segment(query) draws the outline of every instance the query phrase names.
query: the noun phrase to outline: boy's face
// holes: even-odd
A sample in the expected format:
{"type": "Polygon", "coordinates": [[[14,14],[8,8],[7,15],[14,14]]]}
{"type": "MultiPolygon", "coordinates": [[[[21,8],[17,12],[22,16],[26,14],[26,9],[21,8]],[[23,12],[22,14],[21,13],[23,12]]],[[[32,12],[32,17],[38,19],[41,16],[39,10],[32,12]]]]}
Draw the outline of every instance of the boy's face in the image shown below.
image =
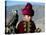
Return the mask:
{"type": "Polygon", "coordinates": [[[28,21],[32,20],[32,16],[26,15],[24,15],[23,18],[24,21],[28,21]]]}

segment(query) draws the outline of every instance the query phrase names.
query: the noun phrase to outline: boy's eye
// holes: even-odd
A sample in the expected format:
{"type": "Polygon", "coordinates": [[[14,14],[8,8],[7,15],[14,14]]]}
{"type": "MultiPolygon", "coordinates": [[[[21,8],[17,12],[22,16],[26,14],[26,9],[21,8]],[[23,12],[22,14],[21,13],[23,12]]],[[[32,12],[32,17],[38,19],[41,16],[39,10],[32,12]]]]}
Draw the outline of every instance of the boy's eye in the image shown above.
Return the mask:
{"type": "Polygon", "coordinates": [[[29,18],[29,15],[28,16],[29,18]]]}
{"type": "Polygon", "coordinates": [[[31,15],[22,15],[28,17],[31,15]]]}
{"type": "Polygon", "coordinates": [[[28,15],[27,15],[28,17],[30,16],[28,15]]]}

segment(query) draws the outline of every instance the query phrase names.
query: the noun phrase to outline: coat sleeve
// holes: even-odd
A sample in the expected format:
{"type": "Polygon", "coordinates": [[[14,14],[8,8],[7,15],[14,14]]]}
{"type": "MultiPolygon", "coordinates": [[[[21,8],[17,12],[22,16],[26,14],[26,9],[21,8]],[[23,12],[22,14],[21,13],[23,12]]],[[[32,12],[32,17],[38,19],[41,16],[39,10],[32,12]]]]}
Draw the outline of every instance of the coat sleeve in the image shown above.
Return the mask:
{"type": "Polygon", "coordinates": [[[32,32],[35,32],[36,28],[34,21],[32,24],[32,32]]]}
{"type": "Polygon", "coordinates": [[[19,33],[23,33],[24,32],[23,29],[24,31],[23,23],[21,22],[19,23],[17,28],[19,33]]]}

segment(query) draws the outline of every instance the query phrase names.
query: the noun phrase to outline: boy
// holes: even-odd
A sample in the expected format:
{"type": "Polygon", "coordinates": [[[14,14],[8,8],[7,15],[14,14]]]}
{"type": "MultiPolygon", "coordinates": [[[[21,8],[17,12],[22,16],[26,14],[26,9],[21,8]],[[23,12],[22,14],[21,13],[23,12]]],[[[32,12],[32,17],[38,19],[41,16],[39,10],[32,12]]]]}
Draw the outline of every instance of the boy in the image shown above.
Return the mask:
{"type": "Polygon", "coordinates": [[[32,20],[32,18],[34,15],[34,10],[32,9],[32,5],[29,3],[27,3],[27,4],[23,10],[22,9],[23,16],[23,20],[19,23],[17,27],[18,33],[34,33],[36,28],[35,24],[32,20]]]}

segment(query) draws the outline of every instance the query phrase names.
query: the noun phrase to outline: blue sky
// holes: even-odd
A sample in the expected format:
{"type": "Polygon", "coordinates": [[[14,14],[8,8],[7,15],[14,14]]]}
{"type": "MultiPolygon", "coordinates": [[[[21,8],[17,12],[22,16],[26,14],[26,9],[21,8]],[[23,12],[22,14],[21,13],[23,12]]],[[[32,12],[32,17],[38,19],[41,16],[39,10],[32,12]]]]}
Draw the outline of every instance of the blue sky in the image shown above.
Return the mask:
{"type": "MultiPolygon", "coordinates": [[[[10,6],[19,5],[24,5],[28,2],[19,1],[9,0],[5,0],[7,1],[6,6],[10,6]]],[[[44,5],[41,3],[37,3],[39,2],[35,3],[37,2],[33,3],[35,2],[30,2],[31,4],[36,5],[44,5]]]]}
{"type": "Polygon", "coordinates": [[[18,5],[27,4],[25,2],[21,2],[15,1],[7,1],[7,6],[18,5]]]}
{"type": "Polygon", "coordinates": [[[7,1],[16,1],[14,0],[4,0],[7,1]]]}

